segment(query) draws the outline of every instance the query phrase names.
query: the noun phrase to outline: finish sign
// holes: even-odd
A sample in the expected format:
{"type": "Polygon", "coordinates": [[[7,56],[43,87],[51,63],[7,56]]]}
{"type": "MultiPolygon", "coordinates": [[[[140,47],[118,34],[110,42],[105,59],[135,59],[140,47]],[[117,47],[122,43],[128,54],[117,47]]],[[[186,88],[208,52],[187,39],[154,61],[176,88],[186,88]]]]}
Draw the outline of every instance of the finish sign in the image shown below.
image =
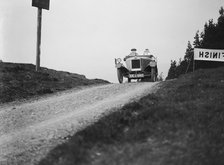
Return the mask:
{"type": "Polygon", "coordinates": [[[32,6],[35,7],[41,8],[44,9],[49,10],[50,2],[50,0],[32,0],[32,6]]]}
{"type": "Polygon", "coordinates": [[[195,48],[194,51],[194,60],[210,61],[224,62],[224,50],[216,49],[203,49],[195,48]]]}

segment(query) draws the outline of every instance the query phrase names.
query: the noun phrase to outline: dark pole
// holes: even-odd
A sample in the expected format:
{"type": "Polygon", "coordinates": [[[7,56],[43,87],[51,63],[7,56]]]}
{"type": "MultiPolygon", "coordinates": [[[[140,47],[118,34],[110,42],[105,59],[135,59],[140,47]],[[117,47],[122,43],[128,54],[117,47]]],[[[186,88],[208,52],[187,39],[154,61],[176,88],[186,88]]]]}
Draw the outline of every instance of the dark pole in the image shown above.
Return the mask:
{"type": "Polygon", "coordinates": [[[39,71],[40,67],[40,62],[41,46],[41,29],[42,13],[42,8],[39,7],[38,10],[37,25],[37,39],[36,54],[36,71],[39,71]]]}
{"type": "Polygon", "coordinates": [[[195,70],[195,64],[194,53],[193,56],[193,73],[195,70]]]}

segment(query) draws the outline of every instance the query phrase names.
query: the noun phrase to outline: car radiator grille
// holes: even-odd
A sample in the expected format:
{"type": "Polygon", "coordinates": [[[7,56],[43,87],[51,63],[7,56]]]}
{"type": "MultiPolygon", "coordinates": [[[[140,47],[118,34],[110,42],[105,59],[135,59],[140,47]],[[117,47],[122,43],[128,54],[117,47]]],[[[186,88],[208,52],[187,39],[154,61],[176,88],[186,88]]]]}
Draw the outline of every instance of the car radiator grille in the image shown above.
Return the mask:
{"type": "Polygon", "coordinates": [[[136,69],[141,67],[140,64],[140,60],[132,60],[132,69],[136,69]]]}

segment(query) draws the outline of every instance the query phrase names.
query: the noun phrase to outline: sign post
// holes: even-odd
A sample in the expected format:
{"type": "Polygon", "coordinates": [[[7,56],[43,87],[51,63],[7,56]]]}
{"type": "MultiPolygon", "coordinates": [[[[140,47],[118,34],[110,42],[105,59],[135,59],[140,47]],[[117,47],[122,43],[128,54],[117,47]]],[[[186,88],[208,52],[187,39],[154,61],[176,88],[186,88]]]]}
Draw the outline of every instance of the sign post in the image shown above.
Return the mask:
{"type": "Polygon", "coordinates": [[[193,73],[195,70],[195,63],[194,54],[192,60],[193,58],[193,73]]]}
{"type": "Polygon", "coordinates": [[[44,9],[49,10],[49,6],[50,2],[49,0],[32,0],[32,6],[36,7],[38,8],[37,21],[37,37],[36,54],[36,71],[39,71],[40,67],[40,62],[41,46],[41,33],[42,17],[42,9],[44,9]]]}
{"type": "Polygon", "coordinates": [[[36,71],[39,71],[40,67],[40,62],[41,46],[41,31],[42,15],[42,9],[40,8],[38,8],[38,12],[37,23],[38,21],[37,25],[38,23],[37,28],[37,38],[36,53],[36,71]]]}

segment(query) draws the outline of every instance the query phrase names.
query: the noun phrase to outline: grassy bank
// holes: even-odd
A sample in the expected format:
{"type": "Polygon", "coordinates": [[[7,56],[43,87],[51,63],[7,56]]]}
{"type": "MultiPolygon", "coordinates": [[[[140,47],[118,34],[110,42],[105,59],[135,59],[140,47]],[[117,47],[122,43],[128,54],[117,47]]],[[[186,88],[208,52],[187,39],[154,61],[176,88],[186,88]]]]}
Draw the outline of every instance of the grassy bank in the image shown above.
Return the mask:
{"type": "Polygon", "coordinates": [[[77,87],[103,83],[110,83],[106,81],[98,79],[88,79],[83,75],[55,70],[41,67],[39,72],[35,72],[35,65],[30,64],[26,64],[6,63],[1,62],[0,65],[0,103],[3,103],[27,98],[34,97],[55,92],[69,89],[77,87]]]}
{"type": "Polygon", "coordinates": [[[224,164],[224,93],[224,68],[208,70],[199,70],[192,74],[187,74],[176,80],[163,82],[158,92],[147,96],[138,101],[125,106],[120,110],[102,119],[96,123],[81,131],[69,138],[68,142],[57,147],[48,154],[39,164],[42,165],[48,165],[52,164],[56,165],[89,164],[93,165],[118,164],[129,164],[174,165],[219,165],[224,164]]]}

